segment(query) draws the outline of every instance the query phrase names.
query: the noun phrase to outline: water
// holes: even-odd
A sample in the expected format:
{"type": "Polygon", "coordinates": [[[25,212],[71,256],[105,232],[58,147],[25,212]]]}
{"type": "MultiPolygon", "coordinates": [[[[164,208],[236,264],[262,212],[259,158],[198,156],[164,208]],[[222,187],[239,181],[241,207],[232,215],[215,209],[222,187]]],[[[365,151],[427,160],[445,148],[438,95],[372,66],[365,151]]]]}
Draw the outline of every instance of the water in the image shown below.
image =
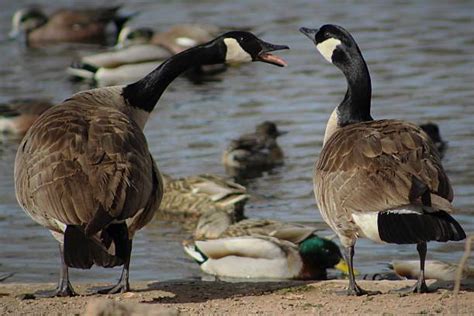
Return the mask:
{"type": "MultiPolygon", "coordinates": [[[[290,45],[291,51],[278,54],[287,59],[290,66],[284,69],[262,64],[252,64],[231,68],[214,81],[197,86],[181,78],[172,84],[161,100],[145,130],[151,150],[162,171],[177,176],[182,176],[206,172],[224,174],[219,158],[229,140],[264,120],[276,120],[283,129],[291,132],[279,140],[286,154],[286,165],[250,183],[249,190],[253,195],[246,208],[248,217],[265,217],[324,226],[316,208],[312,192],[312,167],[320,151],[326,121],[331,111],[340,101],[346,89],[344,77],[335,67],[325,62],[308,39],[297,31],[300,26],[317,27],[325,23],[341,24],[353,33],[363,52],[371,71],[373,86],[373,116],[377,118],[394,118],[420,122],[431,120],[438,123],[443,137],[450,142],[443,163],[455,189],[455,206],[462,209],[456,217],[468,233],[474,230],[474,218],[469,209],[474,209],[474,124],[474,73],[474,36],[474,5],[472,1],[437,1],[423,2],[401,1],[359,1],[355,4],[349,1],[251,1],[167,1],[160,4],[150,0],[127,1],[128,9],[142,12],[131,25],[151,26],[159,30],[180,22],[198,22],[229,26],[253,27],[267,41],[290,45]]],[[[17,205],[13,185],[13,166],[16,144],[2,143],[0,150],[0,272],[16,272],[11,282],[56,281],[58,269],[57,245],[47,231],[33,222],[17,205]]],[[[57,102],[86,87],[68,81],[64,70],[74,56],[98,49],[86,46],[71,48],[66,45],[41,49],[27,50],[5,38],[10,26],[10,18],[17,6],[17,2],[1,1],[0,10],[0,102],[17,97],[49,97],[57,102]]],[[[179,242],[189,235],[174,223],[153,222],[136,235],[133,252],[131,280],[187,278],[200,275],[199,268],[184,255],[179,242]]],[[[417,259],[415,246],[381,246],[361,239],[356,248],[355,266],[363,272],[377,272],[386,268],[385,263],[395,259],[417,259]]],[[[448,244],[429,244],[428,257],[452,261],[460,259],[464,244],[452,242],[448,244]]],[[[91,271],[72,270],[72,281],[112,280],[118,277],[118,270],[96,268],[91,271]]],[[[86,4],[110,4],[110,1],[82,1],[86,4]]],[[[78,1],[63,1],[63,5],[78,5],[78,1]]],[[[34,1],[47,5],[49,1],[34,1]]],[[[325,227],[327,236],[332,233],[325,227]]]]}

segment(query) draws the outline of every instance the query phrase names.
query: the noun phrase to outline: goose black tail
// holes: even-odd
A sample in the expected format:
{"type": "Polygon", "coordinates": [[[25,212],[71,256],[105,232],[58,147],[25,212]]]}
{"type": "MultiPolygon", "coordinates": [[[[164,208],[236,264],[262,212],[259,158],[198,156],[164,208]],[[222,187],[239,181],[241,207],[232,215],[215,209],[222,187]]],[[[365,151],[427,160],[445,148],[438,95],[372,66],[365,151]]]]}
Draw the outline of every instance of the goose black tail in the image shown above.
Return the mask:
{"type": "Polygon", "coordinates": [[[116,251],[117,255],[113,255],[107,252],[107,249],[111,242],[114,238],[114,234],[109,234],[103,239],[108,240],[104,246],[97,241],[87,237],[82,227],[75,225],[68,225],[64,235],[64,258],[65,262],[68,267],[83,269],[90,269],[93,264],[104,267],[111,267],[123,265],[124,261],[119,254],[122,250],[118,247],[116,247],[116,251]]]}
{"type": "Polygon", "coordinates": [[[398,213],[395,211],[387,211],[385,212],[380,212],[377,219],[378,229],[381,240],[389,243],[404,244],[414,244],[422,242],[435,241],[443,242],[463,240],[466,236],[465,232],[458,222],[445,211],[440,211],[429,213],[424,213],[420,214],[414,213],[398,213]]]}

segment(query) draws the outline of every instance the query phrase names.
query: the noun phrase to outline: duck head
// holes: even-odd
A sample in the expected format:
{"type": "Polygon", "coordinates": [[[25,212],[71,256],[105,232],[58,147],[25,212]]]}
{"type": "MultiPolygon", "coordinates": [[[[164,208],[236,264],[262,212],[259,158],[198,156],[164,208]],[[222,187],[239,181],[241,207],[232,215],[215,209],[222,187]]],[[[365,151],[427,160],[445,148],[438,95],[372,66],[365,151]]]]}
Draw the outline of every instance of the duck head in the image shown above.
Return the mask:
{"type": "Polygon", "coordinates": [[[21,35],[26,35],[30,32],[34,30],[47,23],[48,19],[46,15],[38,8],[34,7],[26,8],[16,11],[12,19],[12,29],[8,36],[11,38],[16,38],[21,35]]]}
{"type": "MultiPolygon", "coordinates": [[[[341,254],[339,247],[332,241],[328,239],[313,235],[299,244],[299,251],[304,263],[308,268],[316,271],[325,276],[325,269],[331,268],[335,268],[346,274],[348,273],[348,267],[341,254]]],[[[310,272],[311,274],[315,274],[315,272],[310,272]]]]}
{"type": "Polygon", "coordinates": [[[273,138],[276,138],[282,135],[287,134],[287,131],[279,131],[275,123],[270,121],[266,121],[256,126],[256,132],[257,134],[273,138]]]}
{"type": "Polygon", "coordinates": [[[328,24],[318,29],[314,29],[303,27],[300,28],[300,32],[302,33],[312,40],[320,54],[327,60],[340,68],[344,68],[344,66],[352,61],[359,60],[361,53],[355,41],[349,32],[340,26],[328,24]]]}
{"type": "Polygon", "coordinates": [[[266,42],[260,39],[250,32],[242,31],[231,31],[220,36],[217,40],[222,41],[225,47],[225,58],[224,62],[228,64],[235,64],[247,62],[260,61],[282,67],[287,66],[287,63],[281,58],[275,55],[271,54],[271,52],[285,49],[289,49],[289,47],[285,45],[277,45],[266,42]]]}
{"type": "Polygon", "coordinates": [[[120,32],[117,38],[117,42],[115,46],[116,48],[120,48],[127,47],[132,45],[143,44],[149,43],[153,36],[155,32],[151,29],[146,27],[138,28],[134,29],[129,27],[124,27],[120,32]]]}

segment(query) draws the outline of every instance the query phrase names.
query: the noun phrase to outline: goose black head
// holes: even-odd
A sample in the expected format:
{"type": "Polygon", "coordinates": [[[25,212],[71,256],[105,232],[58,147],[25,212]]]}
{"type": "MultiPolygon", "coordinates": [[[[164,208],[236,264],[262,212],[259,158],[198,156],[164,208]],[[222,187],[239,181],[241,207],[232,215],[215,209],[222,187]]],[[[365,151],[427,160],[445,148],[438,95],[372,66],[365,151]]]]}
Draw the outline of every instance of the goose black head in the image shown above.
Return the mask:
{"type": "Polygon", "coordinates": [[[358,59],[361,55],[360,51],[355,41],[348,31],[341,27],[336,25],[327,24],[318,29],[305,28],[305,27],[300,28],[300,32],[301,32],[313,41],[317,49],[326,60],[338,66],[340,66],[352,60],[358,59]]]}
{"type": "Polygon", "coordinates": [[[36,7],[29,7],[31,8],[26,8],[16,11],[12,19],[12,29],[8,36],[11,38],[15,38],[22,34],[26,34],[39,27],[46,23],[48,20],[47,16],[42,12],[42,10],[36,7]]]}
{"type": "Polygon", "coordinates": [[[270,121],[266,121],[256,126],[256,133],[262,135],[274,138],[276,138],[282,135],[287,134],[287,131],[280,131],[277,127],[275,123],[270,121]]]}
{"type": "Polygon", "coordinates": [[[250,32],[242,31],[231,31],[233,32],[228,32],[222,35],[221,38],[226,48],[225,58],[225,62],[229,64],[246,62],[259,61],[283,67],[288,64],[281,58],[270,53],[272,52],[285,49],[289,49],[289,47],[285,45],[277,45],[266,42],[260,39],[250,32]]]}

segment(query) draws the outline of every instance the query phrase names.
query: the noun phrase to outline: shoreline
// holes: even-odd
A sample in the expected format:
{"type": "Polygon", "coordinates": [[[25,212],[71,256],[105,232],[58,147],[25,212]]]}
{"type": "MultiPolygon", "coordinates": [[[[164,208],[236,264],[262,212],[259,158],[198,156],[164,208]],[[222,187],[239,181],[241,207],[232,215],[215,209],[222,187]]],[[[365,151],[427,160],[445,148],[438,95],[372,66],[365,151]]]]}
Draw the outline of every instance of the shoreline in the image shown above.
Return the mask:
{"type": "Polygon", "coordinates": [[[416,314],[474,314],[474,280],[468,280],[463,283],[457,296],[452,292],[453,282],[437,282],[431,279],[427,283],[430,289],[437,289],[434,293],[401,295],[397,294],[388,294],[388,291],[413,285],[415,280],[397,281],[358,281],[361,287],[371,290],[380,290],[383,294],[372,296],[349,297],[336,293],[344,290],[347,285],[347,280],[336,280],[313,282],[299,281],[235,282],[188,280],[131,282],[133,292],[111,295],[91,295],[85,293],[91,288],[108,285],[104,283],[76,283],[73,288],[82,295],[70,298],[42,298],[30,299],[20,298],[23,294],[54,289],[55,283],[0,283],[0,314],[5,315],[23,313],[48,314],[80,314],[97,315],[99,309],[106,308],[134,311],[136,315],[184,315],[261,314],[266,315],[285,314],[301,315],[308,314],[373,314],[377,315],[416,314]]]}

